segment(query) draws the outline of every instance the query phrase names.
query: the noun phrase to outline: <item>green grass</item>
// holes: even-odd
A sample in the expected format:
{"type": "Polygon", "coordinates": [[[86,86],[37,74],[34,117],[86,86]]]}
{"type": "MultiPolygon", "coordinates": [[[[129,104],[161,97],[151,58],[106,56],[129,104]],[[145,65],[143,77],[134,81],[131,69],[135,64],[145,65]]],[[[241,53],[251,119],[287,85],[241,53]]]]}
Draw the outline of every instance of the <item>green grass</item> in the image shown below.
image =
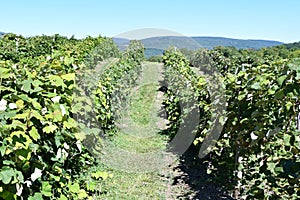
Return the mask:
{"type": "Polygon", "coordinates": [[[155,173],[138,173],[117,172],[113,171],[113,177],[109,179],[105,180],[105,182],[99,185],[99,188],[102,193],[99,193],[95,199],[118,199],[122,200],[147,199],[164,199],[164,190],[161,189],[165,187],[163,183],[159,176],[155,173]]]}
{"type": "Polygon", "coordinates": [[[129,114],[131,119],[136,123],[140,124],[141,125],[146,125],[150,123],[152,116],[153,103],[154,103],[156,91],[158,87],[157,84],[151,83],[143,85],[137,88],[137,90],[132,93],[131,98],[130,106],[131,106],[130,114],[129,114]]]}
{"type": "Polygon", "coordinates": [[[152,136],[146,138],[144,137],[138,138],[138,137],[126,134],[120,134],[120,135],[113,140],[113,141],[117,147],[122,149],[125,150],[132,151],[130,152],[144,153],[156,151],[158,151],[164,148],[165,147],[165,143],[161,141],[163,141],[166,140],[162,137],[152,136]]]}
{"type": "Polygon", "coordinates": [[[114,176],[98,183],[98,193],[94,199],[117,199],[124,200],[147,199],[165,199],[166,183],[161,177],[162,170],[153,170],[143,171],[143,165],[150,166],[151,164],[155,165],[164,162],[163,157],[161,152],[164,152],[167,142],[167,137],[158,134],[159,129],[157,127],[156,122],[160,120],[157,116],[157,103],[156,99],[158,87],[158,77],[159,73],[157,64],[148,63],[143,66],[143,73],[138,85],[132,93],[131,98],[130,105],[127,112],[124,116],[123,122],[127,127],[122,129],[109,141],[107,141],[107,150],[103,157],[104,158],[103,165],[99,166],[98,171],[107,171],[114,176]],[[117,168],[109,164],[110,162],[114,163],[114,158],[120,168],[117,168]],[[135,168],[140,169],[135,171],[135,168]]]}

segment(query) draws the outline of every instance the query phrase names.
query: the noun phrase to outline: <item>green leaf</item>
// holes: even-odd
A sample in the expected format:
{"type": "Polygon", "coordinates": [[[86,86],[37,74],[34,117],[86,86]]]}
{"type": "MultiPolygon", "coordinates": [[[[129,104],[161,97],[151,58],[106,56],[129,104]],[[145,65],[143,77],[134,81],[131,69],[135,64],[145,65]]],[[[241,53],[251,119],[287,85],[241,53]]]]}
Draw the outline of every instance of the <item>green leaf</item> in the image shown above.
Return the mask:
{"type": "Polygon", "coordinates": [[[0,176],[0,180],[5,184],[9,184],[12,179],[15,175],[15,171],[12,168],[4,167],[1,169],[0,176]]]}
{"type": "Polygon", "coordinates": [[[68,121],[64,121],[63,124],[64,128],[68,129],[75,128],[77,127],[77,123],[76,122],[73,118],[69,118],[68,121]]]}
{"type": "Polygon", "coordinates": [[[291,136],[287,134],[284,134],[283,138],[284,142],[285,147],[286,146],[290,146],[291,145],[290,142],[291,136]]]}
{"type": "Polygon", "coordinates": [[[0,147],[0,151],[2,158],[4,155],[7,147],[4,145],[0,147]]]}
{"type": "Polygon", "coordinates": [[[42,193],[35,193],[34,196],[31,196],[27,199],[30,200],[43,200],[43,198],[42,193]]]}
{"type": "Polygon", "coordinates": [[[42,109],[42,105],[41,107],[40,102],[39,104],[36,100],[32,99],[31,102],[34,108],[38,110],[41,110],[42,109]]]}
{"type": "Polygon", "coordinates": [[[32,139],[36,141],[41,138],[40,137],[40,136],[36,128],[35,127],[31,127],[33,128],[29,131],[29,135],[33,138],[32,139]]]}
{"type": "Polygon", "coordinates": [[[260,82],[255,82],[252,86],[251,84],[251,88],[257,90],[261,89],[260,88],[260,82]]]}
{"type": "Polygon", "coordinates": [[[280,76],[277,80],[278,83],[281,87],[283,83],[287,77],[286,75],[282,75],[284,76],[280,76]]]}
{"type": "Polygon", "coordinates": [[[64,64],[66,65],[70,65],[74,62],[74,58],[72,57],[66,57],[68,56],[64,57],[64,64]]]}
{"type": "Polygon", "coordinates": [[[64,88],[65,87],[67,86],[65,85],[62,78],[58,76],[54,75],[51,75],[49,78],[52,85],[60,87],[58,86],[60,86],[64,88]]]}
{"type": "Polygon", "coordinates": [[[0,197],[2,197],[2,199],[7,200],[15,200],[16,198],[15,192],[12,193],[12,192],[4,190],[3,192],[0,192],[0,197]]]}
{"type": "Polygon", "coordinates": [[[68,198],[64,195],[62,193],[59,199],[60,200],[68,200],[68,198]]]}
{"type": "Polygon", "coordinates": [[[14,166],[15,163],[13,161],[9,160],[3,160],[2,164],[3,162],[3,165],[10,165],[14,166]]]}
{"type": "Polygon", "coordinates": [[[293,105],[293,103],[289,102],[287,102],[286,105],[285,105],[287,110],[289,111],[290,109],[293,105]]]}
{"type": "Polygon", "coordinates": [[[18,120],[13,120],[11,126],[13,128],[20,128],[24,131],[27,130],[27,125],[22,122],[18,120]]]}
{"type": "Polygon", "coordinates": [[[73,193],[78,193],[80,191],[80,187],[78,183],[75,183],[69,186],[69,191],[73,193]]]}
{"type": "MultiPolygon", "coordinates": [[[[23,161],[25,160],[29,160],[31,157],[31,150],[29,149],[19,149],[15,151],[15,152],[19,159],[23,161]]],[[[25,148],[29,146],[29,143],[28,142],[24,144],[26,145],[25,148]]]]}
{"type": "Polygon", "coordinates": [[[202,86],[202,85],[206,85],[206,81],[205,78],[201,77],[199,77],[198,82],[198,84],[202,86]]]}
{"type": "Polygon", "coordinates": [[[14,119],[27,119],[25,118],[29,117],[29,113],[30,111],[29,110],[25,110],[24,112],[23,110],[23,113],[15,115],[13,118],[14,119]]]}
{"type": "Polygon", "coordinates": [[[37,119],[41,121],[44,121],[44,117],[39,114],[38,111],[34,110],[31,110],[31,117],[35,117],[37,119]]]}
{"type": "Polygon", "coordinates": [[[17,95],[13,98],[21,99],[25,101],[26,102],[30,102],[31,99],[29,98],[27,94],[19,94],[21,95],[17,95]]]}
{"type": "Polygon", "coordinates": [[[275,167],[274,171],[277,173],[281,173],[279,172],[284,173],[284,171],[283,167],[275,167]]]}
{"type": "Polygon", "coordinates": [[[239,92],[238,99],[240,101],[246,97],[247,95],[247,93],[245,92],[241,92],[240,94],[239,92]]]}
{"type": "Polygon", "coordinates": [[[9,74],[10,70],[9,69],[0,67],[0,79],[5,79],[10,77],[12,75],[9,74]]]}
{"type": "Polygon", "coordinates": [[[282,90],[277,91],[274,96],[275,99],[282,99],[285,95],[283,90],[281,89],[282,90]]]}
{"type": "Polygon", "coordinates": [[[300,79],[300,71],[297,71],[295,79],[298,80],[300,79]]]}
{"type": "Polygon", "coordinates": [[[22,84],[21,90],[25,91],[27,93],[31,93],[32,89],[31,88],[31,83],[33,83],[33,82],[30,78],[29,80],[25,80],[21,82],[22,84]]]}
{"type": "Polygon", "coordinates": [[[15,92],[15,90],[11,88],[0,85],[0,91],[4,91],[15,92]]]}
{"type": "Polygon", "coordinates": [[[16,171],[17,179],[19,182],[23,183],[24,181],[24,177],[21,171],[16,171]]]}
{"type": "Polygon", "coordinates": [[[51,193],[52,187],[48,181],[43,181],[42,184],[42,191],[41,191],[43,195],[47,197],[51,197],[52,195],[52,191],[51,193]]]}
{"type": "Polygon", "coordinates": [[[62,121],[63,118],[61,110],[55,110],[55,111],[44,116],[48,119],[52,119],[54,123],[55,122],[59,122],[62,121]]]}
{"type": "Polygon", "coordinates": [[[276,163],[272,162],[268,162],[267,165],[267,169],[271,171],[272,173],[276,172],[274,170],[276,166],[276,163]]]}
{"type": "Polygon", "coordinates": [[[56,176],[52,174],[50,174],[50,177],[54,179],[55,181],[59,182],[60,180],[60,176],[56,176]]]}
{"type": "Polygon", "coordinates": [[[96,181],[91,181],[86,183],[87,190],[94,192],[98,184],[96,181]]]}

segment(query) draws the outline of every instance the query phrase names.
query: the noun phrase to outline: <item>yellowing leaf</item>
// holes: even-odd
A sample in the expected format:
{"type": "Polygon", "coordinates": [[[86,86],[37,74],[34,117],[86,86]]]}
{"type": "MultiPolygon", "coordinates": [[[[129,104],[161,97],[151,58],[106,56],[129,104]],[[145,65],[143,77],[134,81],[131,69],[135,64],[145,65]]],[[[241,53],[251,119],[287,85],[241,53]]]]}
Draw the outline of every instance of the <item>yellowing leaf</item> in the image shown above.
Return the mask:
{"type": "Polygon", "coordinates": [[[27,119],[28,116],[29,118],[29,112],[27,109],[26,111],[22,112],[24,113],[18,114],[17,115],[12,118],[14,119],[27,119]]]}
{"type": "Polygon", "coordinates": [[[15,144],[14,148],[17,149],[22,148],[27,149],[32,142],[32,141],[29,136],[24,133],[26,132],[20,131],[16,131],[12,132],[9,138],[7,139],[12,142],[13,142],[14,140],[15,144]],[[17,138],[13,137],[16,136],[17,138]]]}
{"type": "Polygon", "coordinates": [[[82,141],[86,138],[86,134],[85,133],[81,131],[82,132],[76,132],[75,134],[75,138],[78,140],[82,141]]]}
{"type": "Polygon", "coordinates": [[[81,189],[80,188],[78,195],[79,200],[80,199],[84,199],[88,197],[88,195],[85,190],[81,189]]]}
{"type": "Polygon", "coordinates": [[[58,127],[56,125],[50,124],[50,125],[43,128],[43,131],[46,133],[53,133],[58,127]]]}
{"type": "Polygon", "coordinates": [[[75,73],[70,73],[68,74],[62,75],[61,78],[65,80],[70,81],[75,80],[75,73]]]}
{"type": "Polygon", "coordinates": [[[15,128],[21,128],[24,132],[27,128],[27,125],[22,122],[18,120],[13,120],[11,125],[10,126],[10,127],[15,128]]]}
{"type": "Polygon", "coordinates": [[[22,100],[18,100],[17,99],[16,104],[18,108],[18,109],[22,109],[24,106],[24,101],[22,100]]]}
{"type": "Polygon", "coordinates": [[[96,179],[102,178],[104,180],[108,178],[109,176],[110,175],[106,172],[102,172],[98,171],[99,172],[92,173],[91,176],[96,179]]]}

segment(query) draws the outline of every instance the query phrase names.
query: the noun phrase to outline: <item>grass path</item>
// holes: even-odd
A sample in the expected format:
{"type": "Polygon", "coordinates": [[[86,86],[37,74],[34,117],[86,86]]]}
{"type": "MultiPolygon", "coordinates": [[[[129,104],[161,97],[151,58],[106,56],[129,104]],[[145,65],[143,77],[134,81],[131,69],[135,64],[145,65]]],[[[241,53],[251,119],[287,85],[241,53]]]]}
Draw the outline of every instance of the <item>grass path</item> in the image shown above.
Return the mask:
{"type": "Polygon", "coordinates": [[[98,199],[128,199],[132,200],[137,199],[166,199],[166,195],[168,182],[165,177],[165,172],[169,170],[166,160],[171,156],[165,151],[168,137],[158,134],[165,124],[165,120],[158,117],[157,114],[161,108],[162,94],[157,90],[159,89],[160,69],[161,65],[154,63],[145,63],[143,66],[143,71],[137,87],[132,92],[130,99],[130,104],[126,113],[119,122],[120,132],[105,145],[105,152],[103,158],[105,165],[101,167],[113,175],[113,177],[100,183],[100,189],[107,192],[99,195],[98,199]]]}
{"type": "Polygon", "coordinates": [[[105,140],[103,155],[101,156],[103,165],[97,170],[108,172],[114,176],[99,183],[97,196],[93,199],[124,200],[152,200],[163,199],[167,200],[184,199],[232,199],[217,187],[217,183],[208,183],[210,177],[206,175],[206,170],[205,166],[198,166],[199,162],[194,159],[195,152],[188,152],[180,158],[166,151],[168,140],[167,136],[159,134],[162,130],[166,129],[167,121],[159,116],[162,110],[163,93],[158,91],[160,86],[158,82],[162,80],[162,64],[147,62],[143,65],[142,75],[137,85],[131,93],[128,108],[124,108],[123,115],[118,123],[120,131],[110,140],[105,140]]]}

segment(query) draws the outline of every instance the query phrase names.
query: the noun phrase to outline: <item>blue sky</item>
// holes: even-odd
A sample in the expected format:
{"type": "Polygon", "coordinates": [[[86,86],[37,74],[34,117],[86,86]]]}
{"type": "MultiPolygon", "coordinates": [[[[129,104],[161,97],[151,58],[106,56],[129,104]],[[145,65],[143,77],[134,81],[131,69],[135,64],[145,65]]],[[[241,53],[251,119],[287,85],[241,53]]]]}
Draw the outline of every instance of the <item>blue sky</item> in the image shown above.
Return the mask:
{"type": "Polygon", "coordinates": [[[300,0],[183,0],[107,0],[105,1],[99,0],[3,0],[0,3],[1,8],[0,31],[18,33],[26,36],[43,34],[50,35],[57,33],[68,36],[74,35],[79,38],[89,35],[94,36],[101,35],[111,37],[123,32],[129,31],[142,28],[155,28],[168,29],[189,36],[219,36],[244,39],[263,39],[276,40],[284,42],[293,42],[300,41],[300,0]]]}

